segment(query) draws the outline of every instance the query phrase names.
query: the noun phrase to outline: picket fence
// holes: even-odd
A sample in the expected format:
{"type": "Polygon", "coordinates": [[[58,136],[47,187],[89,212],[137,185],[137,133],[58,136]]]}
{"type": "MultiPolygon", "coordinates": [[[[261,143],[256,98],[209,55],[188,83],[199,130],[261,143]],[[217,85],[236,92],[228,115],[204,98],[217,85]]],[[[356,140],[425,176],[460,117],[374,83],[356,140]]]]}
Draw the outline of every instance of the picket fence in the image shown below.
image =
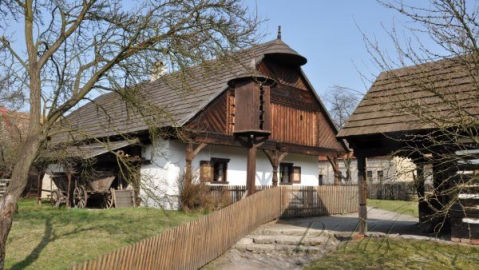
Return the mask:
{"type": "Polygon", "coordinates": [[[238,201],[220,210],[165,231],[160,234],[123,248],[95,259],[73,267],[74,270],[113,269],[197,269],[224,253],[241,238],[263,224],[283,216],[287,217],[311,215],[322,215],[338,213],[356,212],[358,203],[356,186],[321,187],[278,187],[268,188],[238,201]]]}

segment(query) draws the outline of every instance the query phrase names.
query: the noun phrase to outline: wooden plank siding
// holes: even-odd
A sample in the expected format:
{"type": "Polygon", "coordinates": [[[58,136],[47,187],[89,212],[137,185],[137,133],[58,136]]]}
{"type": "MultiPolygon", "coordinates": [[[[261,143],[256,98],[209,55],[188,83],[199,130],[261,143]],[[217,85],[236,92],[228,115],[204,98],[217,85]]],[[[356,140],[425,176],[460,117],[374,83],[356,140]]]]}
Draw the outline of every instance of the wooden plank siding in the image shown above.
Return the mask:
{"type": "MultiPolygon", "coordinates": [[[[336,131],[328,119],[327,113],[323,110],[312,89],[309,88],[301,72],[299,67],[291,67],[265,58],[258,66],[258,70],[263,74],[276,80],[277,84],[272,87],[269,93],[270,99],[271,134],[269,141],[276,143],[281,143],[297,145],[308,147],[318,147],[335,151],[344,151],[343,145],[336,139],[336,131]]],[[[232,136],[235,129],[235,124],[240,116],[236,113],[237,103],[234,89],[229,88],[208,105],[202,112],[195,117],[188,127],[198,131],[232,136]]]]}
{"type": "Polygon", "coordinates": [[[318,121],[317,113],[313,111],[301,110],[287,106],[273,103],[271,107],[272,111],[272,123],[273,121],[271,139],[280,142],[285,142],[310,146],[319,146],[318,121]]]}
{"type": "Polygon", "coordinates": [[[211,132],[225,134],[227,133],[228,113],[228,91],[225,91],[219,96],[200,113],[193,120],[187,127],[200,132],[211,132]]]}

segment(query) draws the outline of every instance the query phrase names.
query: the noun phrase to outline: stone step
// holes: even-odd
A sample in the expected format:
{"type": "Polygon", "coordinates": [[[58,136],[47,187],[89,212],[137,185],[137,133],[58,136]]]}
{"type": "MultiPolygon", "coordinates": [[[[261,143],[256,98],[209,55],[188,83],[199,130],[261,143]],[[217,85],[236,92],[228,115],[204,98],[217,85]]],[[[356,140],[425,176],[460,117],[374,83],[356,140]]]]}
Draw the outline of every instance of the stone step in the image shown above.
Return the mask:
{"type": "Polygon", "coordinates": [[[313,246],[317,246],[329,243],[336,240],[335,238],[329,235],[315,236],[308,236],[286,235],[251,235],[246,238],[251,238],[253,243],[258,244],[273,244],[292,245],[313,246]]]}
{"type": "Polygon", "coordinates": [[[303,236],[312,236],[310,237],[328,236],[332,234],[329,231],[320,229],[296,228],[287,228],[267,227],[263,227],[265,228],[260,228],[254,231],[251,235],[280,235],[303,236]]]}
{"type": "Polygon", "coordinates": [[[248,244],[237,243],[234,248],[240,251],[246,252],[246,251],[254,253],[265,253],[276,252],[280,251],[280,252],[292,254],[296,253],[311,254],[315,254],[320,253],[325,251],[324,247],[312,246],[297,246],[293,245],[273,244],[258,244],[254,243],[248,244]]]}

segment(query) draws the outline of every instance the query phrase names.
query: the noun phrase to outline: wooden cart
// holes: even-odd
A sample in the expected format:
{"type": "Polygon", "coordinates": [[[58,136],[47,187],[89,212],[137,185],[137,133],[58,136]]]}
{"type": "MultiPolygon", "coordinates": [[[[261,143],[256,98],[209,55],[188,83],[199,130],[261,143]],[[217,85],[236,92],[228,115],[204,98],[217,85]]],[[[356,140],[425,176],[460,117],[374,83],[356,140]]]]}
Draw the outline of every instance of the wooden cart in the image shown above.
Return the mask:
{"type": "Polygon", "coordinates": [[[104,171],[102,174],[95,177],[91,177],[87,179],[74,179],[70,185],[70,190],[68,191],[68,181],[63,178],[55,177],[53,179],[58,189],[53,191],[51,195],[51,201],[53,205],[57,207],[67,202],[68,198],[68,192],[70,193],[70,201],[72,206],[78,208],[85,208],[87,205],[88,199],[93,196],[100,197],[103,201],[103,207],[107,208],[111,208],[114,204],[112,192],[112,184],[116,177],[115,175],[104,171]]]}

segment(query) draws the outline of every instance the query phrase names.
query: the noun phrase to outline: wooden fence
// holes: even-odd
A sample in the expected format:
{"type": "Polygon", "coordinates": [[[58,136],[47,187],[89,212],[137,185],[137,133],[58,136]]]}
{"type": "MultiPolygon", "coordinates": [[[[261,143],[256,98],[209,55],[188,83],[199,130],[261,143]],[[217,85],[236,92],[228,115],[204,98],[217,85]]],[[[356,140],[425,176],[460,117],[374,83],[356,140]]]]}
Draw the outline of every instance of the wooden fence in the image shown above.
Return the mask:
{"type": "Polygon", "coordinates": [[[232,188],[232,194],[240,199],[236,202],[222,209],[166,231],[158,235],[102,256],[97,259],[73,267],[74,270],[113,269],[197,269],[224,253],[241,238],[263,224],[281,217],[287,217],[313,215],[321,215],[356,212],[358,207],[357,186],[322,186],[318,187],[266,187],[261,191],[242,199],[241,188],[232,188]]]}
{"type": "Polygon", "coordinates": [[[240,239],[260,225],[275,219],[280,215],[281,206],[280,201],[280,188],[273,188],[255,194],[225,208],[176,227],[158,235],[102,256],[95,260],[73,267],[74,270],[107,269],[197,269],[222,254],[240,239]]]}
{"type": "Polygon", "coordinates": [[[282,218],[288,218],[314,216],[341,214],[357,212],[358,208],[358,187],[355,185],[350,185],[348,186],[328,186],[306,187],[294,187],[283,188],[281,193],[282,197],[282,218]]]}
{"type": "MultiPolygon", "coordinates": [[[[391,183],[367,183],[368,195],[368,199],[375,199],[398,200],[404,200],[408,201],[417,200],[417,190],[414,182],[395,182],[391,183]]],[[[432,184],[425,184],[425,191],[428,192],[433,190],[432,184]]]]}

